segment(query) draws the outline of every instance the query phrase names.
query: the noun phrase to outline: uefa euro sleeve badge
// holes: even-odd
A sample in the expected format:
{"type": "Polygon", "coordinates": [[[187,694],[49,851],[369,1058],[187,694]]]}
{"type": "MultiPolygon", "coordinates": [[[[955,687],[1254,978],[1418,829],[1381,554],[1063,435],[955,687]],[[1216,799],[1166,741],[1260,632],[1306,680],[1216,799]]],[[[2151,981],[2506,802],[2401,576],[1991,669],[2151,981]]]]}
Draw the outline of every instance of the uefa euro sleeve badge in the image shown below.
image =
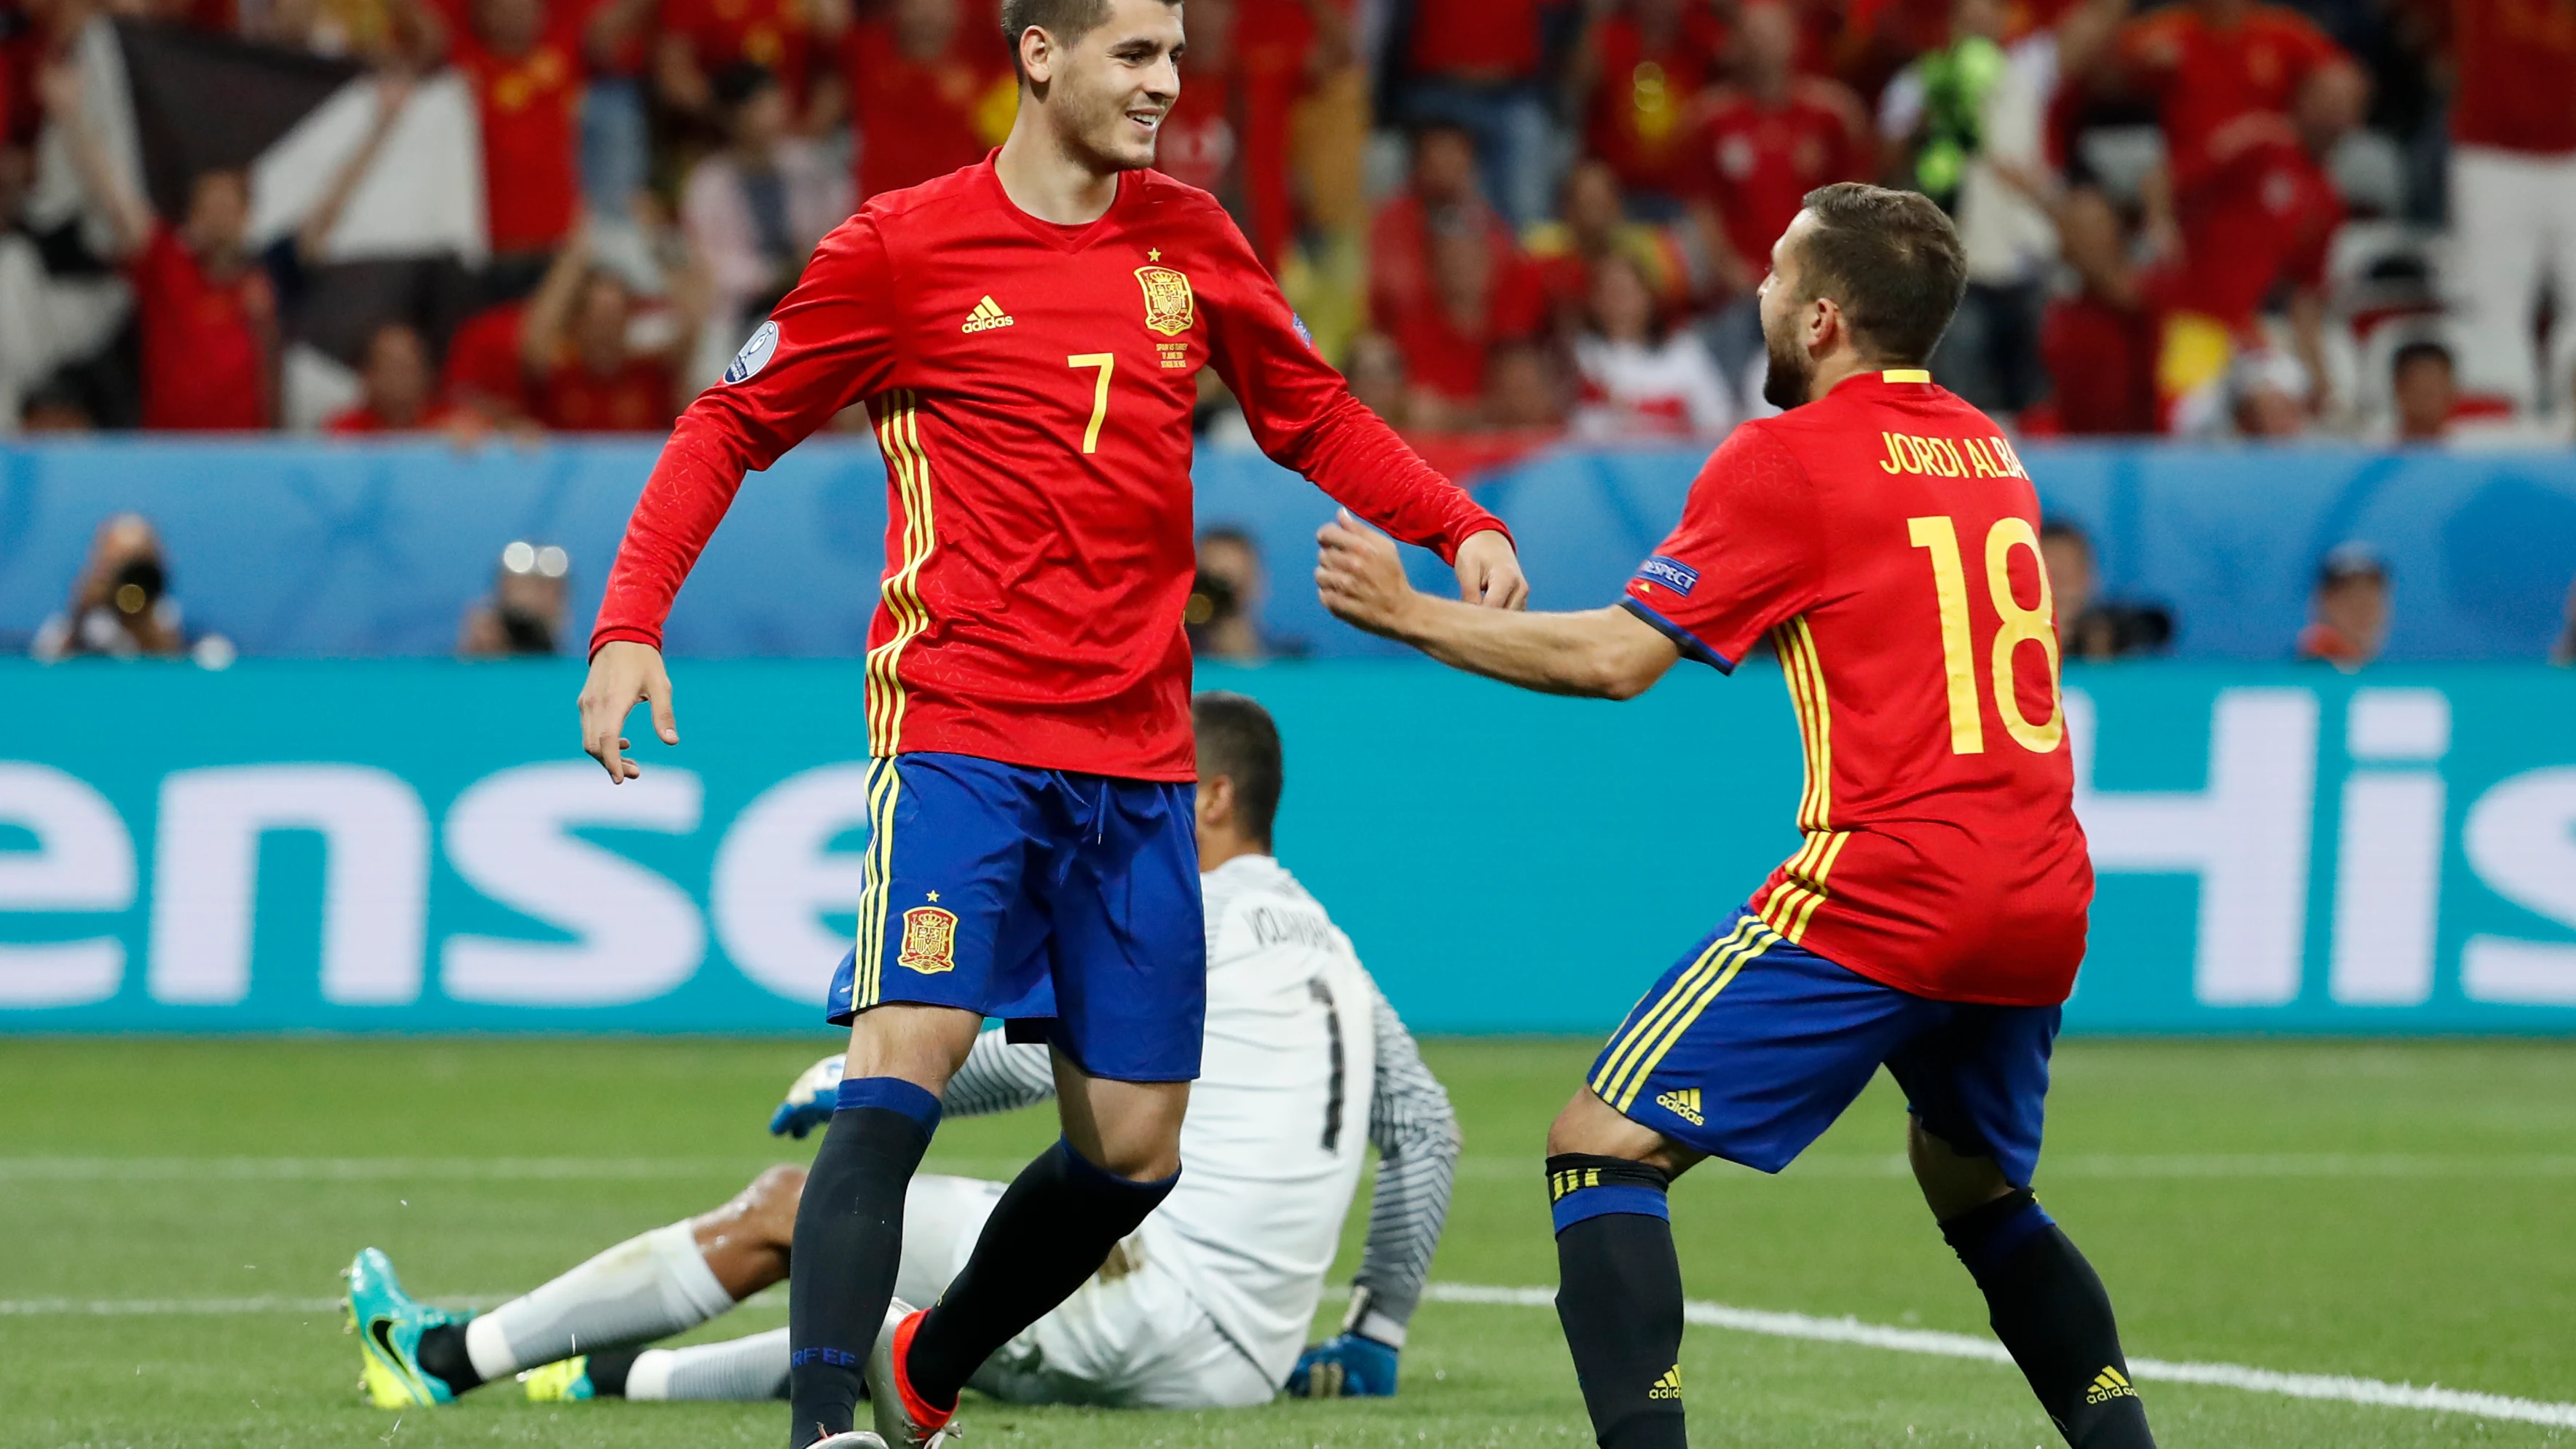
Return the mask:
{"type": "Polygon", "coordinates": [[[1167,336],[1178,336],[1194,325],[1194,302],[1190,283],[1184,273],[1167,267],[1148,266],[1136,269],[1135,274],[1143,290],[1145,309],[1145,324],[1149,329],[1167,336]]]}
{"type": "Polygon", "coordinates": [[[957,916],[944,908],[926,905],[909,909],[904,916],[904,931],[897,964],[921,974],[937,974],[953,970],[957,916]]]}

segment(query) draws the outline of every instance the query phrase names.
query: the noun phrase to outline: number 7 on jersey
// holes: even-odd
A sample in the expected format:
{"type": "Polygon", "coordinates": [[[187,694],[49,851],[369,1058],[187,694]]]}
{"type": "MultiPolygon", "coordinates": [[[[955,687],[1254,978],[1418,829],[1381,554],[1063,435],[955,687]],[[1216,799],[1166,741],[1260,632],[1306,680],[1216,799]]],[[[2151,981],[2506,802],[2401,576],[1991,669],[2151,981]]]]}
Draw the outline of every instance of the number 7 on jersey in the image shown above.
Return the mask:
{"type": "Polygon", "coordinates": [[[1108,409],[1110,384],[1114,370],[1115,356],[1109,353],[1069,355],[1066,362],[1069,368],[1098,368],[1094,392],[1093,409],[1084,436],[1081,451],[1086,455],[1096,453],[1098,438],[1108,409]]]}

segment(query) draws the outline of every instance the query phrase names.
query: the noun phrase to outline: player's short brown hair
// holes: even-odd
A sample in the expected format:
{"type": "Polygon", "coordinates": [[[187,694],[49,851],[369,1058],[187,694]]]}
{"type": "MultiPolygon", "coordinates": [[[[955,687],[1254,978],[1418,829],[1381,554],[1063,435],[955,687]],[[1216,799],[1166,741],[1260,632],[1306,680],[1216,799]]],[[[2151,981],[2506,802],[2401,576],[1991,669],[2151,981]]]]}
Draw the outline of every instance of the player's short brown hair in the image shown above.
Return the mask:
{"type": "Polygon", "coordinates": [[[1873,360],[1918,366],[1931,356],[1962,298],[1965,284],[1965,253],[1952,220],[1925,195],[1848,182],[1820,187],[1804,196],[1803,206],[1817,218],[1802,252],[1806,300],[1827,296],[1837,302],[1853,332],[1855,345],[1873,360]]]}
{"type": "Polygon", "coordinates": [[[1192,711],[1201,778],[1224,776],[1234,783],[1237,827],[1243,835],[1267,849],[1271,844],[1274,819],[1284,784],[1283,751],[1275,721],[1260,703],[1242,694],[1225,691],[1202,691],[1193,696],[1192,711]]]}
{"type": "MultiPolygon", "coordinates": [[[[1107,21],[1111,7],[1110,0],[1003,0],[1001,11],[1002,28],[1015,73],[1025,80],[1020,61],[1020,37],[1031,27],[1043,29],[1060,45],[1071,45],[1107,21]]],[[[1177,6],[1182,0],[1163,0],[1177,6]]]]}

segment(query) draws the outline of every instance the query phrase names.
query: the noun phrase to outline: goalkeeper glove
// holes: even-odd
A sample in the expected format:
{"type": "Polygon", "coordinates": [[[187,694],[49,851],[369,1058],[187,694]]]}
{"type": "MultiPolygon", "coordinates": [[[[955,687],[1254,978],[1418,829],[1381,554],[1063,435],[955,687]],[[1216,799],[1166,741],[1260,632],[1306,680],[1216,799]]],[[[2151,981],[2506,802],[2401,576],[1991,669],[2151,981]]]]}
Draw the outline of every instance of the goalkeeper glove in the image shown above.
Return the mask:
{"type": "Polygon", "coordinates": [[[769,1132],[774,1135],[803,1139],[814,1129],[827,1123],[836,1109],[838,1088],[845,1071],[845,1056],[836,1053],[816,1063],[796,1079],[770,1119],[769,1132]]]}
{"type": "Polygon", "coordinates": [[[1346,1332],[1306,1349],[1292,1368],[1285,1390],[1292,1397],[1320,1398],[1393,1396],[1397,1387],[1399,1350],[1353,1332],[1346,1332]]]}

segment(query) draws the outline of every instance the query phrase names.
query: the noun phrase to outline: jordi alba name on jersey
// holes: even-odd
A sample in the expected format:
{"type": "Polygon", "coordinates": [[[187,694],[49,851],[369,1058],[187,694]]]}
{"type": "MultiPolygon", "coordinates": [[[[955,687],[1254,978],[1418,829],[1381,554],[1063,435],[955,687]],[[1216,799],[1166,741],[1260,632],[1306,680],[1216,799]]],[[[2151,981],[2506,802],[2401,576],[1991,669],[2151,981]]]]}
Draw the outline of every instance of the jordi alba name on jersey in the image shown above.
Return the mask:
{"type": "Polygon", "coordinates": [[[2063,1001],[2082,955],[2093,875],[2075,815],[2050,588],[2039,551],[2037,498],[2002,429],[1916,369],[1854,376],[1814,403],[1736,429],[1694,480],[1680,524],[1629,581],[1626,604],[1696,658],[1727,670],[1766,639],[1779,656],[1805,747],[1806,781],[1797,818],[1804,842],[1753,897],[1752,908],[1784,937],[1856,972],[1930,998],[2033,1006],[2063,1001]]]}

